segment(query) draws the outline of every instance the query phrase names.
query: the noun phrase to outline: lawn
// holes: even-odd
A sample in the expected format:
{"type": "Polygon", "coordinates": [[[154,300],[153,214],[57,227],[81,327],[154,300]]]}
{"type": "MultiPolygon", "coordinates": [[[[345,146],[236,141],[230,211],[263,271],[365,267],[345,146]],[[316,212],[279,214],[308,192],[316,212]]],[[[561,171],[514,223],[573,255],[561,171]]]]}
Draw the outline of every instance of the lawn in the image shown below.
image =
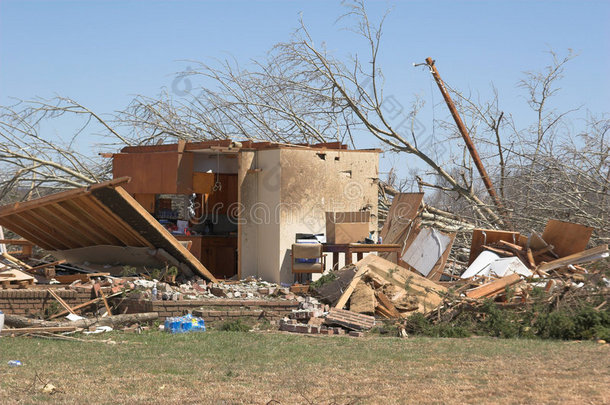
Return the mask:
{"type": "Polygon", "coordinates": [[[479,338],[455,339],[421,338],[398,339],[373,335],[357,338],[329,336],[305,336],[280,333],[208,332],[195,334],[171,335],[155,331],[140,335],[116,332],[83,338],[94,342],[44,340],[37,338],[0,338],[0,403],[188,403],[355,404],[382,403],[610,403],[610,346],[589,342],[576,342],[479,338]],[[40,392],[41,381],[52,383],[61,391],[51,395],[40,392]],[[22,367],[8,367],[7,362],[12,359],[22,360],[22,367]],[[109,338],[114,344],[102,343],[109,338]]]}

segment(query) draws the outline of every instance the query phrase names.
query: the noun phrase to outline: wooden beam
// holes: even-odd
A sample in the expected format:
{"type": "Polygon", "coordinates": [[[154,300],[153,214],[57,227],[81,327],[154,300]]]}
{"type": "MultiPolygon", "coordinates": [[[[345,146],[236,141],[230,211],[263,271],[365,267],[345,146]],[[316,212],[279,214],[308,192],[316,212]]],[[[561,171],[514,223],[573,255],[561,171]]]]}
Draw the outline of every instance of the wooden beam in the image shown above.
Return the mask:
{"type": "Polygon", "coordinates": [[[79,226],[85,227],[99,242],[96,244],[103,245],[114,245],[119,246],[123,244],[117,237],[107,230],[105,228],[106,223],[101,223],[94,220],[86,209],[84,209],[74,202],[75,201],[64,201],[58,204],[60,206],[66,211],[70,211],[74,217],[80,221],[79,226]]]}
{"type": "Polygon", "coordinates": [[[127,183],[132,179],[126,176],[115,179],[91,185],[91,186],[70,190],[54,194],[34,200],[14,203],[0,207],[0,217],[24,211],[33,208],[39,207],[50,204],[88,194],[95,189],[107,187],[113,187],[127,183]]]}
{"type": "Polygon", "coordinates": [[[140,247],[144,246],[151,247],[150,244],[142,244],[140,234],[135,233],[133,229],[127,225],[118,217],[107,211],[107,207],[104,209],[100,203],[92,196],[87,196],[73,200],[73,203],[77,205],[84,210],[99,223],[103,223],[106,231],[120,241],[120,245],[140,247]]]}
{"type": "Polygon", "coordinates": [[[343,309],[353,292],[356,286],[361,280],[364,275],[369,271],[369,268],[365,266],[361,266],[356,273],[350,282],[337,302],[335,308],[339,309],[343,309]]]}
{"type": "Polygon", "coordinates": [[[60,304],[66,310],[72,314],[75,314],[74,310],[58,295],[52,290],[51,289],[47,289],[48,293],[52,295],[60,304]]]}
{"type": "Polygon", "coordinates": [[[608,245],[600,245],[600,246],[577,253],[546,263],[541,264],[536,269],[540,271],[547,271],[573,264],[578,264],[603,258],[604,256],[607,257],[610,255],[610,250],[608,249],[608,245]]]}
{"type": "Polygon", "coordinates": [[[190,252],[164,227],[133,198],[127,191],[120,187],[116,187],[114,191],[120,195],[137,213],[141,216],[163,237],[183,256],[187,259],[188,263],[196,269],[199,273],[213,282],[217,283],[218,281],[206,267],[190,252]]]}
{"type": "Polygon", "coordinates": [[[504,291],[506,287],[513,285],[519,282],[521,279],[519,274],[511,274],[511,275],[504,277],[476,288],[465,293],[468,298],[476,299],[486,297],[490,297],[504,291]]]}
{"type": "Polygon", "coordinates": [[[16,335],[28,334],[33,333],[48,333],[71,332],[78,330],[76,327],[29,327],[27,328],[3,329],[0,333],[5,336],[16,335]]]}

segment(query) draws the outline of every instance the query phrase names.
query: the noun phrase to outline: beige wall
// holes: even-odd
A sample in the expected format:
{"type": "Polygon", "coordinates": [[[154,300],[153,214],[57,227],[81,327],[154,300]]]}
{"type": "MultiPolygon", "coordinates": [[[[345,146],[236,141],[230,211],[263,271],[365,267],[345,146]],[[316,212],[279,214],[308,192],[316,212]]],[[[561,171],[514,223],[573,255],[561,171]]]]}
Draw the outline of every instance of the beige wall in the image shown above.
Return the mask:
{"type": "Polygon", "coordinates": [[[297,233],[325,233],[325,211],[356,211],[369,208],[372,214],[371,231],[377,230],[378,162],[378,152],[319,150],[284,148],[251,152],[241,151],[239,174],[240,201],[243,205],[243,220],[247,223],[240,225],[240,251],[241,277],[256,276],[272,282],[292,283],[290,249],[297,233]],[[263,169],[257,173],[247,173],[247,169],[263,169]]]}
{"type": "MultiPolygon", "coordinates": [[[[374,232],[377,228],[378,188],[378,153],[357,151],[323,151],[324,157],[314,150],[282,149],[280,161],[282,169],[281,175],[280,234],[279,250],[281,263],[280,278],[282,282],[293,282],[291,271],[289,250],[294,242],[296,233],[325,233],[325,211],[357,211],[369,208],[372,214],[370,230],[374,232]]],[[[327,260],[329,265],[332,260],[327,260]]]]}
{"type": "MultiPolygon", "coordinates": [[[[260,277],[266,281],[279,282],[279,240],[280,236],[279,223],[273,216],[273,211],[279,204],[280,195],[279,190],[281,176],[280,159],[280,150],[275,149],[252,152],[242,152],[243,169],[247,171],[246,166],[251,169],[262,169],[256,173],[245,173],[244,180],[240,186],[243,222],[240,226],[241,246],[240,258],[241,266],[241,277],[245,278],[249,276],[260,277]]],[[[240,177],[242,172],[240,167],[240,177]]]]}

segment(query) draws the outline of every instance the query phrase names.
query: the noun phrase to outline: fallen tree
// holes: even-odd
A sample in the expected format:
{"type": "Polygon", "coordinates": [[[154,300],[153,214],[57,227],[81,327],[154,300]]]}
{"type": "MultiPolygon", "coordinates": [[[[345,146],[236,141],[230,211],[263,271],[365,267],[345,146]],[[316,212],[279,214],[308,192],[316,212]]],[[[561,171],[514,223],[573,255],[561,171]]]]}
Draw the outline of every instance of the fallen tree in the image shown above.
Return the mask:
{"type": "Polygon", "coordinates": [[[126,314],[95,318],[90,318],[74,321],[48,321],[29,318],[22,316],[10,314],[5,314],[5,326],[16,328],[56,327],[72,327],[86,329],[93,326],[108,326],[116,328],[133,324],[150,322],[158,319],[159,315],[157,312],[150,312],[146,313],[126,314]]]}

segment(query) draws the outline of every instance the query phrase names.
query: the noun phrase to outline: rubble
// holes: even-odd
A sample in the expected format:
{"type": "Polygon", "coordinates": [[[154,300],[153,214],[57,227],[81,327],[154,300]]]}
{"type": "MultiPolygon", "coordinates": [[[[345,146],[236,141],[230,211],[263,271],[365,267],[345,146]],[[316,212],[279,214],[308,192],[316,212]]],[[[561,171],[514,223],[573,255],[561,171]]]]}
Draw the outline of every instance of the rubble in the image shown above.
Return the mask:
{"type": "MultiPolygon", "coordinates": [[[[395,262],[390,261],[390,253],[368,254],[353,264],[351,256],[343,268],[331,270],[312,283],[276,284],[252,277],[241,280],[218,280],[180,244],[157,227],[158,223],[115,186],[126,180],[117,180],[33,201],[1,208],[5,219],[27,212],[42,217],[49,209],[56,214],[51,220],[77,230],[81,229],[59,214],[62,202],[90,207],[89,215],[108,216],[121,232],[121,237],[113,235],[109,226],[96,227],[100,237],[125,239],[125,243],[109,247],[87,242],[78,243],[74,237],[63,235],[61,243],[40,229],[17,227],[40,242],[41,247],[54,252],[54,256],[35,257],[32,249],[23,249],[20,255],[2,252],[0,258],[0,287],[7,290],[35,290],[43,293],[42,297],[58,307],[51,313],[37,313],[37,319],[7,313],[4,334],[61,333],[102,326],[136,328],[159,317],[157,312],[121,313],[121,300],[139,300],[172,306],[174,302],[209,302],[211,306],[233,300],[247,309],[250,302],[271,301],[292,302],[287,310],[274,318],[274,322],[297,305],[288,316],[279,322],[279,330],[294,333],[361,336],[382,320],[393,320],[400,326],[398,336],[406,337],[405,320],[415,313],[439,323],[453,319],[463,311],[478,311],[486,302],[493,301],[505,307],[524,308],[534,302],[532,296],[541,288],[555,304],[598,294],[609,297],[610,282],[601,270],[582,266],[610,257],[608,245],[601,245],[587,249],[593,229],[586,226],[550,219],[542,233],[533,231],[528,235],[509,230],[473,229],[470,249],[461,249],[449,260],[455,234],[424,226],[420,216],[424,212],[437,212],[423,202],[423,193],[396,194],[394,201],[409,205],[405,211],[391,206],[380,237],[400,251],[395,262]],[[141,260],[138,265],[118,267],[113,255],[141,260]],[[63,298],[67,291],[87,295],[91,298],[75,303],[63,298]],[[121,209],[122,215],[112,215],[112,209],[121,209]],[[74,320],[58,321],[65,316],[71,316],[74,320]],[[82,259],[91,257],[96,264],[82,259]]],[[[355,222],[360,234],[366,228],[361,222],[355,222]]],[[[169,310],[161,318],[177,316],[169,310]]],[[[26,246],[22,240],[15,245],[26,246]]]]}

